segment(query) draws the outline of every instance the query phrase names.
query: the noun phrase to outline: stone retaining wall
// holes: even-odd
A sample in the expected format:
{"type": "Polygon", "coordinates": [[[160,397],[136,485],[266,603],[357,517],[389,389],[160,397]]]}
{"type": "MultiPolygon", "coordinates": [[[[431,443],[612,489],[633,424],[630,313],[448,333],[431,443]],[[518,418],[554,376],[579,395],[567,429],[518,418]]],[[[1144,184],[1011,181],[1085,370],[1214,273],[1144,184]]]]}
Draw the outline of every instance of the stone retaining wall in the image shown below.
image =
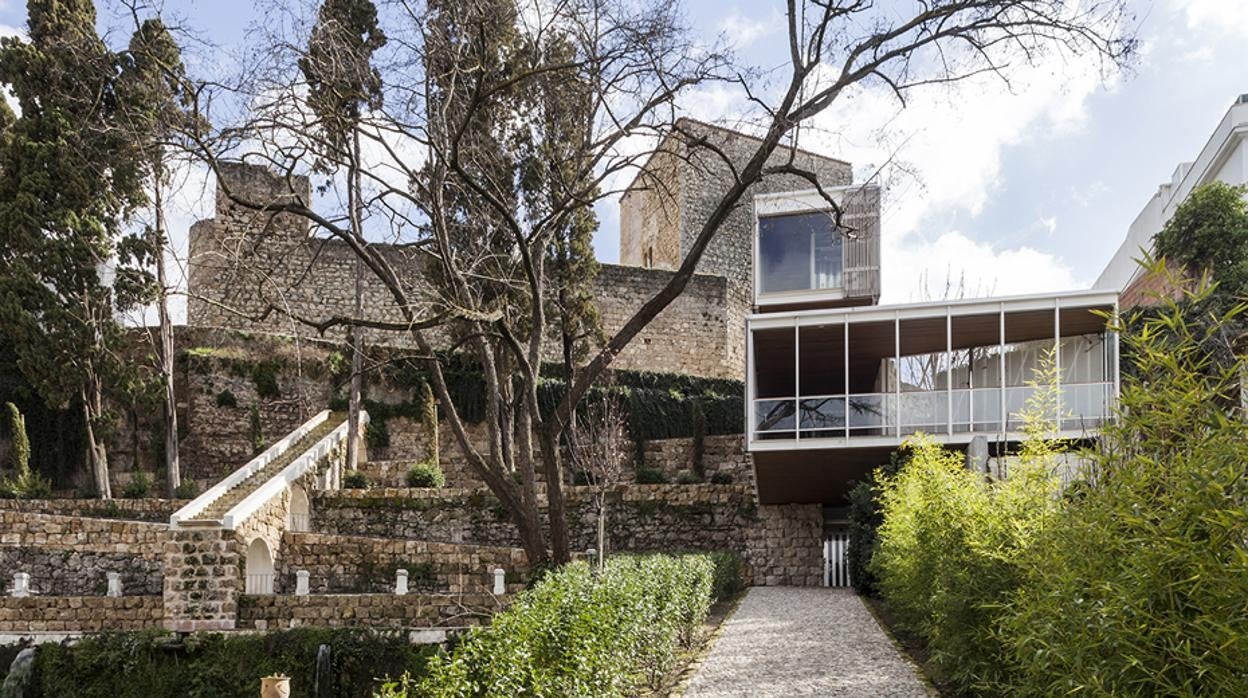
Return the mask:
{"type": "Polygon", "coordinates": [[[159,626],[162,615],[161,597],[155,596],[128,596],[122,597],[86,596],[69,596],[49,597],[34,596],[20,598],[0,597],[0,632],[9,633],[44,632],[94,632],[144,629],[159,626]]]}
{"type": "Polygon", "coordinates": [[[500,568],[506,572],[508,594],[522,590],[527,563],[523,550],[518,548],[471,545],[308,533],[287,533],[283,540],[281,563],[277,569],[277,593],[294,593],[296,570],[308,570],[310,591],[315,594],[374,593],[394,592],[396,569],[408,569],[409,589],[415,591],[460,594],[489,593],[493,587],[493,570],[500,568]]]}
{"type": "MultiPolygon", "coordinates": [[[[741,485],[619,485],[608,494],[607,551],[680,551],[735,550],[744,556],[748,583],[761,584],[818,585],[822,576],[822,514],[819,505],[757,506],[753,488],[741,485]]],[[[318,494],[312,499],[313,529],[321,533],[364,535],[514,547],[519,546],[519,536],[505,509],[490,493],[479,490],[418,490],[382,489],[318,494]]],[[[596,547],[597,511],[590,488],[568,487],[570,533],[574,550],[596,547]]]]}
{"type": "Polygon", "coordinates": [[[273,630],[304,626],[402,628],[462,627],[483,624],[505,605],[506,598],[482,594],[457,595],[447,594],[410,594],[402,596],[391,594],[317,594],[304,596],[275,595],[242,597],[239,604],[238,627],[242,629],[273,630]]]}
{"type": "MultiPolygon", "coordinates": [[[[744,436],[738,435],[704,436],[702,461],[704,475],[708,482],[717,475],[729,478],[733,484],[754,486],[753,459],[744,449],[744,436]]],[[[693,471],[693,452],[694,440],[690,437],[647,441],[643,447],[644,466],[662,471],[669,479],[674,480],[680,472],[693,471]]]]}
{"type": "Polygon", "coordinates": [[[32,500],[10,499],[0,499],[0,511],[7,511],[105,519],[112,519],[156,523],[167,523],[171,515],[191,500],[150,498],[101,500],[97,499],[65,498],[67,499],[40,499],[32,500]]]}
{"type": "Polygon", "coordinates": [[[0,584],[6,588],[12,583],[12,572],[30,573],[31,590],[39,596],[64,596],[103,595],[107,587],[107,572],[121,572],[124,593],[128,595],[160,595],[162,586],[162,554],[167,527],[157,524],[51,515],[0,509],[0,584]]]}

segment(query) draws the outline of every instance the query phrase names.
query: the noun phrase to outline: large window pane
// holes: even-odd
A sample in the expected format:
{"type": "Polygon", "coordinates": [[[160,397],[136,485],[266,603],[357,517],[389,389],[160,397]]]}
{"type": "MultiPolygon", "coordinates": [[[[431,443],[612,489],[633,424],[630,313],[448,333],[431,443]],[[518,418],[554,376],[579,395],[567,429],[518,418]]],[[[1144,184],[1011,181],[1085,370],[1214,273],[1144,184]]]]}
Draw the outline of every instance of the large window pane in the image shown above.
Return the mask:
{"type": "Polygon", "coordinates": [[[805,214],[763,217],[759,222],[760,290],[765,293],[831,288],[839,288],[841,284],[842,256],[842,237],[832,226],[832,219],[826,212],[805,214]]]}

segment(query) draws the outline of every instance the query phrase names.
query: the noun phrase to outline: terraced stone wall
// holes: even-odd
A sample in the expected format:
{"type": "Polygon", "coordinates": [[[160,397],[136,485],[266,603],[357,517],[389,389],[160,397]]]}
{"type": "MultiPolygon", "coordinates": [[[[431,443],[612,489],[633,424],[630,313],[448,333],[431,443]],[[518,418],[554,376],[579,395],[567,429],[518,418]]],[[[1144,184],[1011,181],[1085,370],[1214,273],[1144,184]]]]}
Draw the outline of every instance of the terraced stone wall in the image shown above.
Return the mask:
{"type": "Polygon", "coordinates": [[[397,569],[407,569],[409,589],[413,591],[464,594],[490,593],[494,583],[493,570],[504,569],[507,593],[515,593],[523,589],[528,563],[520,548],[458,544],[313,533],[287,533],[283,541],[281,563],[278,567],[278,593],[294,593],[296,570],[309,571],[309,587],[312,594],[373,593],[394,592],[397,569]]]}
{"type": "MultiPolygon", "coordinates": [[[[607,494],[607,552],[735,550],[745,558],[747,581],[756,584],[819,585],[822,573],[822,512],[818,505],[759,506],[752,487],[743,485],[620,485],[607,494]]],[[[515,547],[520,545],[517,530],[498,500],[483,490],[426,490],[382,489],[318,494],[312,498],[313,530],[333,534],[380,536],[515,547]]],[[[590,488],[568,487],[570,532],[575,550],[597,547],[596,535],[598,510],[590,488]]]]}
{"type": "Polygon", "coordinates": [[[402,596],[391,594],[317,594],[302,596],[277,595],[267,596],[243,596],[239,605],[238,628],[243,629],[274,630],[305,626],[343,627],[402,628],[464,627],[483,624],[507,603],[505,598],[484,594],[410,594],[402,596]]]}
{"type": "Polygon", "coordinates": [[[162,604],[160,596],[134,596],[116,597],[94,596],[33,596],[20,598],[0,597],[0,633],[57,632],[96,632],[146,629],[160,626],[162,614],[162,604]]]}
{"type": "Polygon", "coordinates": [[[162,554],[167,527],[157,524],[42,514],[0,509],[0,585],[7,589],[12,584],[14,572],[27,572],[30,576],[30,588],[34,594],[42,596],[72,596],[103,595],[107,588],[107,572],[120,572],[124,593],[128,595],[160,595],[162,587],[162,554]]]}

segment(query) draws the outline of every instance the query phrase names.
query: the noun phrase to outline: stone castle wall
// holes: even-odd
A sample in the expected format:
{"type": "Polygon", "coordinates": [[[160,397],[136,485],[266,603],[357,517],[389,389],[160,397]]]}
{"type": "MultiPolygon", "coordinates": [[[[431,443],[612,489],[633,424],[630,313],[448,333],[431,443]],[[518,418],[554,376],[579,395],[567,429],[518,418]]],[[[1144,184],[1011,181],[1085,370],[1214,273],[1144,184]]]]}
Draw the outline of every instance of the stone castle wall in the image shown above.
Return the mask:
{"type": "MultiPolygon", "coordinates": [[[[298,319],[317,320],[352,314],[357,257],[342,241],[310,236],[306,222],[293,217],[252,211],[231,203],[224,193],[218,192],[215,218],[195,224],[191,229],[188,289],[188,323],[195,326],[232,328],[287,335],[322,336],[298,319]]],[[[728,359],[729,315],[724,279],[698,275],[680,297],[651,323],[615,363],[617,367],[721,377],[741,377],[744,363],[728,359]]],[[[654,295],[672,275],[661,271],[604,264],[593,286],[606,332],[614,332],[645,300],[654,295]]],[[[308,196],[306,178],[283,179],[257,168],[236,166],[223,171],[228,189],[251,200],[308,196]]],[[[373,246],[386,259],[414,303],[432,297],[423,280],[428,273],[422,260],[410,247],[379,244],[373,246]]],[[[367,320],[401,324],[405,317],[389,291],[365,268],[362,300],[367,320]]],[[[367,328],[364,332],[365,342],[408,347],[413,343],[407,333],[367,328]]],[[[328,329],[323,336],[342,339],[344,331],[339,327],[328,329]]],[[[412,310],[420,318],[423,309],[412,310]]]]}
{"type": "Polygon", "coordinates": [[[244,597],[239,609],[238,629],[275,630],[306,626],[333,627],[420,628],[444,627],[459,628],[484,624],[504,606],[506,599],[484,594],[457,595],[453,594],[410,594],[402,596],[391,594],[320,594],[301,596],[276,595],[244,597]]]}

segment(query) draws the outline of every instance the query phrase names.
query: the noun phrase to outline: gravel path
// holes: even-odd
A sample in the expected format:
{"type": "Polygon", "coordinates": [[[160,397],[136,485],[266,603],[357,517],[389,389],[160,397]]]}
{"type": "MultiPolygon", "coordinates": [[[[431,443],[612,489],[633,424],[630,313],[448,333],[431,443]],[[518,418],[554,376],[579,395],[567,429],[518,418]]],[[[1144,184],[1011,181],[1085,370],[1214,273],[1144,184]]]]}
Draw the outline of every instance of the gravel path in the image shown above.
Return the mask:
{"type": "Polygon", "coordinates": [[[918,697],[932,696],[913,663],[896,647],[855,593],[842,589],[777,587],[752,587],[733,615],[724,623],[721,634],[687,689],[686,698],[736,696],[791,696],[796,695],[918,697]]]}

